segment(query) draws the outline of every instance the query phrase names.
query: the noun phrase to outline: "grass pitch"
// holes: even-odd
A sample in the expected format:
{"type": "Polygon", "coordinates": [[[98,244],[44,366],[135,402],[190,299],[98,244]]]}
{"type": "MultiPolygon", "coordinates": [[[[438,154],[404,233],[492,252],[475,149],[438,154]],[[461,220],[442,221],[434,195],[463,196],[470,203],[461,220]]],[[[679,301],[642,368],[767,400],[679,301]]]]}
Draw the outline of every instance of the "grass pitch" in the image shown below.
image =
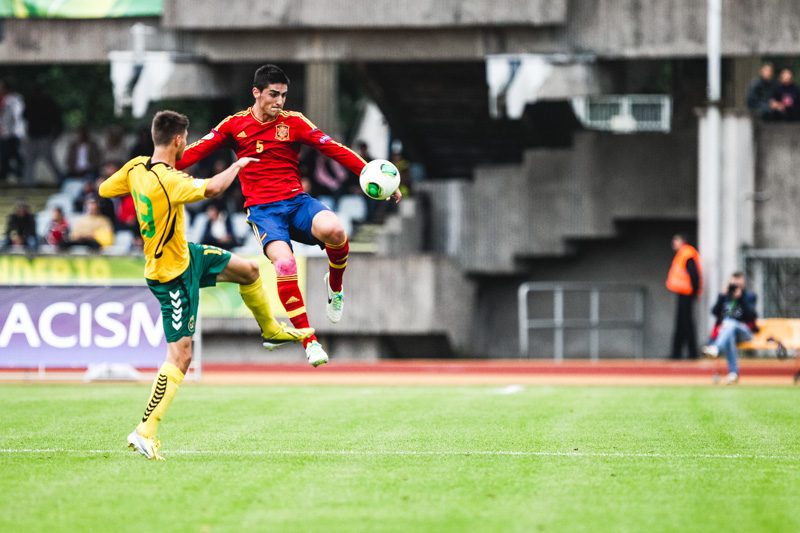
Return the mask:
{"type": "Polygon", "coordinates": [[[125,438],[141,414],[150,387],[143,385],[0,385],[0,531],[698,531],[799,531],[800,517],[796,507],[800,496],[800,390],[789,388],[606,388],[538,387],[519,390],[484,387],[219,387],[183,385],[160,431],[166,462],[150,462],[125,449],[125,438]]]}

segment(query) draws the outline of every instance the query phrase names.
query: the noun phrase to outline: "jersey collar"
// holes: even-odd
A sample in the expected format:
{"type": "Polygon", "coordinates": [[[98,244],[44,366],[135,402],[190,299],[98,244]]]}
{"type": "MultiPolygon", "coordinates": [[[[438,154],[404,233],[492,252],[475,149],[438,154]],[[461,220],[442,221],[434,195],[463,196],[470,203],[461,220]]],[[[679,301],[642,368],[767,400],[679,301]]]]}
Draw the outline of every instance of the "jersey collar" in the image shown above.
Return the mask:
{"type": "Polygon", "coordinates": [[[152,158],[148,158],[145,166],[149,172],[155,165],[161,164],[165,166],[169,169],[169,168],[173,168],[168,164],[160,161],[153,163],[152,158]]]}
{"type": "Polygon", "coordinates": [[[280,113],[279,116],[274,119],[271,119],[266,121],[262,121],[257,117],[253,111],[253,106],[250,106],[248,109],[251,116],[255,121],[262,125],[267,124],[273,122],[277,120],[281,117],[280,113]]]}

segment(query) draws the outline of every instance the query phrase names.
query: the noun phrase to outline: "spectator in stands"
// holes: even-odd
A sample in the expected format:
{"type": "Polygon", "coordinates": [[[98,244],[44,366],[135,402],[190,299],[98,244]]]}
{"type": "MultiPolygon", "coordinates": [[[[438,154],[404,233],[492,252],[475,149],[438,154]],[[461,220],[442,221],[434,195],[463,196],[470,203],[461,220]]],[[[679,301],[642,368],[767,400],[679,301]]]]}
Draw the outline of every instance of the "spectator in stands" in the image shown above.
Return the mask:
{"type": "Polygon", "coordinates": [[[99,173],[101,158],[99,145],[92,138],[87,126],[84,125],[79,128],[75,139],[70,143],[67,153],[67,174],[71,177],[77,178],[96,179],[99,173]]]}
{"type": "MultiPolygon", "coordinates": [[[[92,197],[97,200],[99,207],[100,213],[111,221],[112,224],[115,228],[117,225],[117,221],[116,217],[117,211],[116,207],[112,199],[99,197],[99,187],[113,172],[107,176],[99,176],[94,182],[92,197]]],[[[109,164],[109,167],[113,167],[113,164],[109,164]]]]}
{"type": "Polygon", "coordinates": [[[750,84],[747,94],[747,104],[748,108],[754,116],[764,119],[769,118],[772,111],[770,104],[771,99],[776,87],[774,76],[774,66],[770,63],[764,63],[761,68],[757,77],[750,84]]]}
{"type": "Polygon", "coordinates": [[[697,357],[696,327],[693,316],[696,298],[702,291],[702,269],[699,255],[696,249],[688,243],[687,237],[682,234],[676,234],[672,240],[672,247],[676,253],[669,271],[666,286],[669,291],[677,294],[676,320],[673,338],[671,359],[681,359],[685,346],[688,352],[688,358],[693,359],[697,357]]]}
{"type": "Polygon", "coordinates": [[[132,235],[132,240],[131,247],[137,249],[143,247],[143,241],[141,235],[133,198],[130,194],[113,199],[115,210],[114,226],[116,231],[129,231],[132,235]]]}
{"type": "Polygon", "coordinates": [[[207,222],[201,238],[201,243],[216,246],[227,250],[231,249],[239,244],[235,236],[230,218],[224,211],[222,211],[217,203],[213,202],[208,204],[206,208],[207,222]]]}
{"type": "Polygon", "coordinates": [[[757,298],[755,294],[747,290],[744,273],[736,271],[731,277],[727,286],[719,296],[711,312],[716,319],[714,328],[711,335],[711,343],[703,348],[703,354],[712,357],[717,357],[722,353],[727,357],[728,369],[727,382],[730,384],[738,382],[739,377],[737,343],[752,339],[752,334],[757,332],[756,319],[757,319],[756,306],[757,298]]]}
{"type": "Polygon", "coordinates": [[[128,161],[129,151],[125,136],[124,130],[119,125],[112,125],[106,132],[103,143],[103,152],[102,156],[105,161],[128,161]]]}
{"type": "MultiPolygon", "coordinates": [[[[351,172],[347,172],[347,176],[342,185],[343,194],[348,194],[361,196],[363,194],[360,187],[359,176],[351,172]]],[[[362,140],[357,142],[356,151],[364,160],[368,162],[374,159],[366,142],[362,140]]]]}
{"type": "Polygon", "coordinates": [[[99,204],[101,213],[109,219],[112,223],[116,224],[116,208],[112,200],[107,198],[100,198],[98,195],[99,188],[103,181],[112,175],[122,165],[117,162],[107,162],[101,168],[101,172],[99,177],[95,179],[85,181],[81,190],[73,201],[74,211],[79,212],[84,211],[86,201],[89,197],[97,199],[99,204]]]}
{"type": "MultiPolygon", "coordinates": [[[[221,211],[229,213],[237,213],[244,212],[244,204],[245,200],[241,190],[241,185],[238,176],[231,185],[223,194],[221,198],[217,198],[216,201],[221,211]]],[[[215,175],[225,170],[233,162],[233,158],[221,157],[214,160],[210,176],[215,175]]],[[[200,202],[204,204],[207,202],[200,202]]]]}
{"type": "Polygon", "coordinates": [[[44,91],[42,87],[37,85],[29,97],[24,114],[27,124],[28,135],[26,152],[27,158],[25,169],[25,184],[30,186],[35,183],[36,173],[36,164],[39,159],[43,159],[55,178],[56,182],[60,184],[64,180],[64,175],[55,160],[53,148],[57,139],[63,131],[62,110],[52,97],[44,91]]]}
{"type": "MultiPolygon", "coordinates": [[[[208,199],[183,205],[185,213],[189,215],[189,223],[193,224],[198,214],[205,212],[209,204],[216,202],[219,205],[227,205],[228,198],[231,198],[231,190],[236,188],[241,199],[241,203],[238,209],[230,212],[237,212],[243,209],[244,200],[241,196],[241,187],[232,182],[230,187],[223,193],[223,197],[214,200],[208,199]]],[[[213,160],[210,170],[207,171],[208,177],[215,175],[223,171],[229,166],[230,162],[223,158],[218,158],[213,160]]],[[[234,198],[231,203],[235,203],[239,200],[234,198]]],[[[238,181],[238,176],[234,181],[238,181]]],[[[193,174],[195,177],[199,174],[193,174]]]]}
{"type": "Polygon", "coordinates": [[[134,146],[130,149],[129,157],[120,160],[125,161],[140,156],[150,156],[154,150],[154,146],[151,135],[149,125],[147,126],[142,126],[137,129],[136,136],[136,140],[134,146]]]}
{"type": "Polygon", "coordinates": [[[20,198],[16,204],[14,210],[8,217],[6,225],[6,235],[4,245],[5,249],[16,247],[23,247],[29,251],[35,251],[38,246],[38,240],[36,232],[36,221],[26,200],[20,198]]]}
{"type": "Polygon", "coordinates": [[[403,155],[401,146],[394,146],[389,160],[393,163],[400,173],[401,180],[400,187],[403,196],[410,195],[412,192],[412,186],[409,174],[410,168],[410,163],[403,155]]]}
{"type": "Polygon", "coordinates": [[[69,231],[69,226],[61,207],[55,207],[52,212],[52,218],[48,225],[47,232],[45,236],[45,240],[47,243],[60,249],[66,248],[69,231]]]}
{"type": "Polygon", "coordinates": [[[779,83],[774,90],[770,102],[770,107],[773,112],[772,117],[779,120],[797,120],[800,116],[800,89],[793,81],[793,74],[790,69],[785,68],[780,71],[779,83]]]}
{"type": "Polygon", "coordinates": [[[98,250],[103,247],[113,244],[114,236],[113,224],[109,219],[100,212],[100,207],[96,197],[91,197],[86,200],[85,209],[85,214],[76,220],[70,233],[69,242],[69,246],[80,245],[86,246],[94,250],[98,250]]]}
{"type": "Polygon", "coordinates": [[[356,151],[364,160],[368,162],[374,159],[374,158],[370,152],[368,144],[363,140],[358,140],[356,143],[356,151]]]}
{"type": "Polygon", "coordinates": [[[319,195],[331,196],[333,204],[329,207],[335,211],[340,197],[348,191],[344,187],[350,173],[346,168],[337,162],[321,154],[314,152],[315,158],[314,168],[312,176],[313,182],[313,187],[317,190],[319,195]]]}
{"type": "Polygon", "coordinates": [[[10,172],[14,173],[20,180],[24,179],[24,161],[21,151],[21,143],[26,135],[26,127],[24,117],[25,105],[22,96],[13,90],[11,83],[7,80],[0,80],[0,180],[6,181],[10,172]]]}

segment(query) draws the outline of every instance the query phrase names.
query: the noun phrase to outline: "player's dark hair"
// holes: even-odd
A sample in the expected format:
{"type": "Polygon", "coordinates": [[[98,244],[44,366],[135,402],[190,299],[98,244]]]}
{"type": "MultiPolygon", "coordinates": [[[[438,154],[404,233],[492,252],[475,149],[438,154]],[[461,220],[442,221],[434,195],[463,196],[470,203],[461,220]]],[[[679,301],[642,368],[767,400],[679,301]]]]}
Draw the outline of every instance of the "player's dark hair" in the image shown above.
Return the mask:
{"type": "Polygon", "coordinates": [[[157,146],[165,146],[171,143],[175,136],[183,134],[188,128],[189,124],[189,120],[185,115],[169,110],[164,110],[156,113],[152,121],[151,132],[154,144],[157,146]]]}
{"type": "Polygon", "coordinates": [[[253,87],[257,88],[259,91],[263,91],[268,85],[276,83],[289,85],[290,81],[284,72],[278,66],[271,64],[267,64],[258,68],[254,74],[253,83],[253,87]]]}

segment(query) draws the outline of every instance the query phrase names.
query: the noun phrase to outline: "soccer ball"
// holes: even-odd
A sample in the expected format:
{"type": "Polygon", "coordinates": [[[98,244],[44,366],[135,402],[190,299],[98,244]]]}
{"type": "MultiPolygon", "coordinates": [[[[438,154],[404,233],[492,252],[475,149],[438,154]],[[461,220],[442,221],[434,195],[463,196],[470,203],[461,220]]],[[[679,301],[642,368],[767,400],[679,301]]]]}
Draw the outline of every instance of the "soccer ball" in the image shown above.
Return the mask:
{"type": "Polygon", "coordinates": [[[364,193],[369,197],[376,200],[384,200],[390,197],[398,188],[400,184],[400,173],[394,164],[387,160],[381,159],[377,159],[369,162],[362,170],[360,174],[360,185],[364,193]]]}

